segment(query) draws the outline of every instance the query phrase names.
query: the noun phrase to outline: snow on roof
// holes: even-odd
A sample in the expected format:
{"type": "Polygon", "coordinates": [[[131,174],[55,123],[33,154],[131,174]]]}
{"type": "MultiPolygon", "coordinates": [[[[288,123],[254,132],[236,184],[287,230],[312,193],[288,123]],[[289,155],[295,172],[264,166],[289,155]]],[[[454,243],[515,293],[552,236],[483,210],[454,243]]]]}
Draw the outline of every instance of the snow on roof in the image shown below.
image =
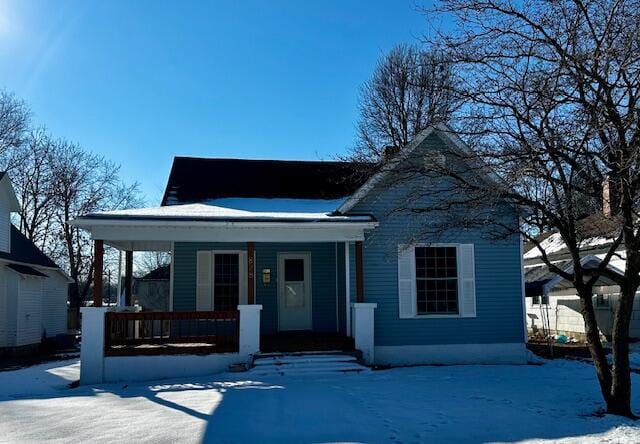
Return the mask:
{"type": "Polygon", "coordinates": [[[219,198],[204,201],[203,204],[232,209],[254,212],[303,213],[333,213],[347,198],[331,199],[303,199],[281,198],[219,198]]]}
{"type": "MultiPolygon", "coordinates": [[[[566,246],[560,233],[555,233],[540,242],[540,247],[545,251],[547,255],[551,255],[562,252],[566,250],[566,246]]],[[[581,248],[584,249],[593,248],[606,245],[611,243],[611,239],[604,237],[594,237],[582,241],[581,248]]],[[[532,259],[541,257],[541,253],[540,249],[534,246],[524,254],[524,259],[532,259]]]]}
{"type": "Polygon", "coordinates": [[[241,209],[208,204],[190,204],[108,211],[89,214],[84,218],[97,219],[160,219],[215,220],[260,221],[355,221],[367,222],[373,220],[371,216],[365,215],[346,216],[342,215],[331,215],[329,211],[307,211],[311,209],[328,208],[330,202],[332,210],[336,208],[335,201],[325,201],[313,203],[305,200],[289,199],[219,199],[222,203],[236,207],[253,208],[253,210],[241,209]],[[282,201],[291,201],[288,206],[282,201]]]}

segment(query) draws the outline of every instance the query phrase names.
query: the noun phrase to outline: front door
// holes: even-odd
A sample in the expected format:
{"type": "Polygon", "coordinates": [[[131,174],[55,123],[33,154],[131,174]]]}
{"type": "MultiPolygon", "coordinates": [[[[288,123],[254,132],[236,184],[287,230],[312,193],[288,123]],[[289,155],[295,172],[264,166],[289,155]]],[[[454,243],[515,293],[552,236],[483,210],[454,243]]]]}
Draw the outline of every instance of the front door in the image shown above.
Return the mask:
{"type": "Polygon", "coordinates": [[[278,290],[279,324],[279,331],[302,330],[312,330],[311,291],[310,253],[280,253],[278,264],[278,290]]]}

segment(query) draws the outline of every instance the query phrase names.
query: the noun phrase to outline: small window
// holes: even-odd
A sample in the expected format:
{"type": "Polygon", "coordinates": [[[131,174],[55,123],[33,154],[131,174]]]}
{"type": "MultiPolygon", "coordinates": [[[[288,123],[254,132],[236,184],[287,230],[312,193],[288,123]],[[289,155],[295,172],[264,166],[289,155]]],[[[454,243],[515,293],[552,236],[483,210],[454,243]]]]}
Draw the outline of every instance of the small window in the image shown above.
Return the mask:
{"type": "Polygon", "coordinates": [[[539,305],[541,300],[539,295],[537,295],[532,297],[532,304],[535,305],[539,305]]]}
{"type": "Polygon", "coordinates": [[[532,305],[548,305],[549,303],[549,296],[544,294],[541,296],[542,295],[537,295],[532,297],[532,305]]]}
{"type": "Polygon", "coordinates": [[[596,306],[601,307],[608,307],[610,304],[609,299],[609,295],[601,294],[597,294],[596,299],[596,306]]]}
{"type": "Polygon", "coordinates": [[[457,247],[415,247],[416,276],[416,292],[417,314],[458,314],[458,280],[457,247]]]}
{"type": "Polygon", "coordinates": [[[304,275],[304,259],[285,259],[284,264],[285,282],[301,282],[305,280],[304,275]]]}

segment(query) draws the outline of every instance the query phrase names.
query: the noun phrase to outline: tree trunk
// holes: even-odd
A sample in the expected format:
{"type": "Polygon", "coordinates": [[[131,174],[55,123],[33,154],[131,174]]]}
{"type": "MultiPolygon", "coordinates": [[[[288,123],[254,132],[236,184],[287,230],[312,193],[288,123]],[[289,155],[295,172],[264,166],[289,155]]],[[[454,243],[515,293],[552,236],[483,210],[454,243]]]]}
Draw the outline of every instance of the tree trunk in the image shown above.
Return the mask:
{"type": "Polygon", "coordinates": [[[612,350],[613,364],[611,372],[612,374],[612,385],[609,399],[607,401],[607,412],[633,418],[634,416],[631,409],[631,380],[629,358],[629,340],[628,336],[635,294],[637,290],[637,285],[628,284],[621,287],[619,300],[615,312],[613,324],[612,339],[612,350]]]}
{"type": "Polygon", "coordinates": [[[594,365],[599,383],[601,392],[607,406],[608,412],[611,398],[612,377],[600,336],[592,300],[592,288],[577,288],[581,303],[582,310],[582,314],[585,324],[586,335],[588,342],[589,349],[594,365]]]}

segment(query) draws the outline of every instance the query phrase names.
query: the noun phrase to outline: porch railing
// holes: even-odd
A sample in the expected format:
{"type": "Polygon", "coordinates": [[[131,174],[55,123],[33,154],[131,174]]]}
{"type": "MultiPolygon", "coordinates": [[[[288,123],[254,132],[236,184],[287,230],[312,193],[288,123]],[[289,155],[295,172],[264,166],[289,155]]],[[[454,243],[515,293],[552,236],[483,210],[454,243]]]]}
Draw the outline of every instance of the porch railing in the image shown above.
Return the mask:
{"type": "Polygon", "coordinates": [[[202,354],[232,352],[239,352],[239,310],[225,311],[171,312],[106,312],[105,317],[105,356],[115,356],[178,354],[202,354]]]}

